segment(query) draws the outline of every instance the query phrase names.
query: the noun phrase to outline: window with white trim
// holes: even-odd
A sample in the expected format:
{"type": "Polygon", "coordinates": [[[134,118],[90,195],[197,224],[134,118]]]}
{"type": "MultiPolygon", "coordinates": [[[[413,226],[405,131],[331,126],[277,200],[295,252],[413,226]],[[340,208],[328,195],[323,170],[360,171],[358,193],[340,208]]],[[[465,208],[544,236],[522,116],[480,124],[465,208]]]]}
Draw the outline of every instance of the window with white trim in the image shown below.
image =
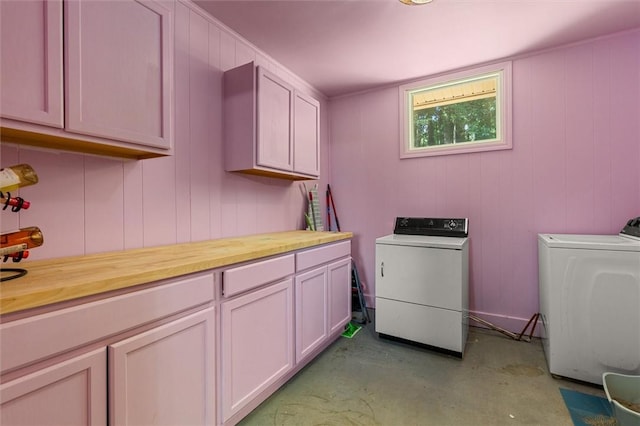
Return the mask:
{"type": "Polygon", "coordinates": [[[451,154],[512,148],[511,135],[511,61],[418,81],[400,86],[399,92],[400,110],[400,128],[401,158],[451,154]]]}

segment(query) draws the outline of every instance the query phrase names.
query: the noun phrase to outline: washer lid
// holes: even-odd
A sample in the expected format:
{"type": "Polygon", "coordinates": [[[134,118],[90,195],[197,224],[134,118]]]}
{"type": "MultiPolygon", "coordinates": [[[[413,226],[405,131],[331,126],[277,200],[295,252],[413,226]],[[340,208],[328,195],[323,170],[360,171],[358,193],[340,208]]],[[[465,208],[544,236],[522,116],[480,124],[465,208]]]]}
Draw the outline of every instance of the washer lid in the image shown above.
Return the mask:
{"type": "Polygon", "coordinates": [[[639,251],[640,251],[640,240],[630,237],[618,235],[589,235],[567,234],[539,234],[539,240],[549,247],[558,248],[588,249],[595,250],[639,251]]]}
{"type": "Polygon", "coordinates": [[[382,237],[376,239],[376,244],[396,245],[422,247],[452,249],[461,250],[468,241],[469,238],[432,236],[410,235],[406,235],[393,234],[382,237]]]}

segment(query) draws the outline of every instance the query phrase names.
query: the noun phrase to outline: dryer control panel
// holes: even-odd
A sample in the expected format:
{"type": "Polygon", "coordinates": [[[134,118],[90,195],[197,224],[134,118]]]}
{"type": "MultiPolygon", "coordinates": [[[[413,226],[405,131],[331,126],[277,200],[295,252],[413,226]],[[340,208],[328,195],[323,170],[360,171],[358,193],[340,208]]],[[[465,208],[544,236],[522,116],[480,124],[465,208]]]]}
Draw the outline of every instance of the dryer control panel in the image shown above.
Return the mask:
{"type": "Polygon", "coordinates": [[[425,218],[397,217],[393,234],[432,236],[461,237],[468,237],[468,218],[425,218]]]}

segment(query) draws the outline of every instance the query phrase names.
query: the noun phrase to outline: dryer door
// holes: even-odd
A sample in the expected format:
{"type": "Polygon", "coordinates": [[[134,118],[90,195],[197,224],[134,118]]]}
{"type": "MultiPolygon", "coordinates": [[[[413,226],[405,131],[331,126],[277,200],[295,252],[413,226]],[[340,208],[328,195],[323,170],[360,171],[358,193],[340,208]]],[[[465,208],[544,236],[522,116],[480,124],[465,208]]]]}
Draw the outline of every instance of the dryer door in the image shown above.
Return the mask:
{"type": "Polygon", "coordinates": [[[463,307],[463,257],[462,250],[457,250],[423,247],[381,244],[376,244],[376,296],[389,299],[454,310],[461,311],[463,307]]]}

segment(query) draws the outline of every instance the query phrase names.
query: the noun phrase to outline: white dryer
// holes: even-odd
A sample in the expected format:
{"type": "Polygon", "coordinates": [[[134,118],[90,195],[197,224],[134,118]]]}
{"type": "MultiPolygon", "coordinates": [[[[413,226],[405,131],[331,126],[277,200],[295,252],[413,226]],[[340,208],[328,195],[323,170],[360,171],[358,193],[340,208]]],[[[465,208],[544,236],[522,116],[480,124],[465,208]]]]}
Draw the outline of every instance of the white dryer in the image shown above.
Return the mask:
{"type": "Polygon", "coordinates": [[[607,371],[636,375],[640,374],[640,217],[629,221],[619,235],[538,234],[539,285],[540,311],[543,323],[541,334],[545,356],[551,374],[598,384],[602,384],[602,374],[607,371]]]}
{"type": "Polygon", "coordinates": [[[437,218],[397,218],[394,234],[376,239],[376,305],[375,328],[380,337],[421,345],[463,357],[468,331],[468,218],[449,219],[437,218]]]}

